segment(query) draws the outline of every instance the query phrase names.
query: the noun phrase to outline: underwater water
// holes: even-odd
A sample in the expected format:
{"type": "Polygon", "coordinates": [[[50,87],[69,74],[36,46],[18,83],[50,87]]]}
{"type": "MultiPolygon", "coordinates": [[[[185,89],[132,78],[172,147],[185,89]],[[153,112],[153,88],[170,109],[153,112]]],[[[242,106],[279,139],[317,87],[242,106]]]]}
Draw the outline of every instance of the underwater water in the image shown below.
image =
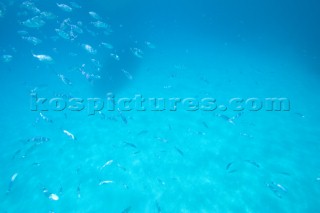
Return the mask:
{"type": "Polygon", "coordinates": [[[300,1],[206,0],[174,1],[76,0],[72,1],[0,0],[0,69],[1,73],[0,138],[0,213],[23,212],[108,212],[112,213],[155,212],[197,212],[320,212],[320,114],[319,110],[320,102],[320,3],[314,0],[300,1]],[[270,109],[270,98],[280,99],[281,109],[270,109]],[[240,99],[244,102],[229,102],[240,99]]]}

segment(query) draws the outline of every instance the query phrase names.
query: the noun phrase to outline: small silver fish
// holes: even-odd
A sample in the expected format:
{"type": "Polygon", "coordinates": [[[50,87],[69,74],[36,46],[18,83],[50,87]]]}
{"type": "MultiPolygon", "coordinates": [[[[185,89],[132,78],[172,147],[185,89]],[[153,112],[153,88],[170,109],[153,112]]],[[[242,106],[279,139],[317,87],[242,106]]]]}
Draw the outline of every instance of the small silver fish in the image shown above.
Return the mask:
{"type": "Polygon", "coordinates": [[[7,63],[12,61],[13,57],[12,55],[3,55],[2,58],[3,62],[7,63]]]}
{"type": "Polygon", "coordinates": [[[22,22],[23,25],[30,28],[39,28],[45,25],[45,23],[41,18],[40,16],[35,16],[35,17],[25,20],[27,21],[22,22]]]}
{"type": "Polygon", "coordinates": [[[69,6],[65,4],[61,4],[57,3],[57,6],[61,9],[66,12],[72,12],[73,9],[69,6]]]}
{"type": "Polygon", "coordinates": [[[35,46],[42,43],[42,40],[39,39],[35,37],[29,36],[30,37],[23,36],[22,39],[25,40],[30,43],[34,45],[35,46]]]}
{"type": "Polygon", "coordinates": [[[32,54],[33,56],[34,57],[38,59],[39,61],[43,62],[52,63],[53,62],[53,58],[51,56],[42,54],[36,55],[37,54],[32,54]]]}
{"type": "Polygon", "coordinates": [[[110,180],[104,180],[106,181],[101,181],[99,184],[99,186],[107,184],[110,184],[114,182],[110,180]]]}
{"type": "Polygon", "coordinates": [[[64,133],[73,140],[76,140],[76,138],[73,134],[66,130],[63,130],[63,134],[64,133]]]}
{"type": "Polygon", "coordinates": [[[81,45],[83,49],[85,49],[88,53],[92,54],[96,54],[97,52],[93,47],[88,44],[83,44],[81,45]]]}
{"type": "Polygon", "coordinates": [[[90,11],[89,14],[91,17],[97,20],[100,20],[101,18],[96,12],[90,11]]]}
{"type": "Polygon", "coordinates": [[[143,53],[141,49],[135,48],[131,48],[131,51],[136,57],[141,58],[143,57],[143,53]]]}
{"type": "Polygon", "coordinates": [[[10,181],[9,186],[7,192],[7,194],[10,193],[14,182],[16,179],[18,175],[18,173],[14,173],[11,178],[10,181]]]}

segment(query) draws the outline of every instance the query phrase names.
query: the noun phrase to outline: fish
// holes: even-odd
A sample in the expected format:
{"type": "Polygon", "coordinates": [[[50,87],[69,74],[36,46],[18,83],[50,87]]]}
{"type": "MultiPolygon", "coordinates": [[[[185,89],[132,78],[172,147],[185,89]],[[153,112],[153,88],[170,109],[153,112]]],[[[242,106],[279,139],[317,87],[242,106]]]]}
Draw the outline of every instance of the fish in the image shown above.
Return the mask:
{"type": "Polygon", "coordinates": [[[121,166],[118,162],[116,166],[121,169],[121,170],[126,171],[126,168],[122,166],[121,166]]]}
{"type": "Polygon", "coordinates": [[[91,45],[87,44],[83,44],[81,45],[83,49],[85,49],[88,53],[92,54],[96,54],[97,52],[91,45]]]}
{"type": "Polygon", "coordinates": [[[77,190],[77,197],[80,198],[81,198],[81,194],[80,185],[78,185],[77,190]]]}
{"type": "Polygon", "coordinates": [[[110,180],[103,180],[105,181],[100,181],[99,184],[99,186],[107,184],[110,184],[114,182],[110,180]]]}
{"type": "Polygon", "coordinates": [[[72,33],[74,31],[79,34],[82,34],[83,33],[83,29],[76,25],[70,25],[72,33]]]}
{"type": "Polygon", "coordinates": [[[234,162],[231,162],[227,164],[226,169],[227,170],[229,170],[231,166],[233,163],[234,162]]]}
{"type": "Polygon", "coordinates": [[[55,29],[56,33],[62,38],[68,40],[70,40],[70,35],[64,31],[60,29],[55,29]]]}
{"type": "Polygon", "coordinates": [[[67,78],[63,75],[61,74],[57,74],[57,75],[64,84],[68,85],[72,85],[72,82],[67,78]]]}
{"type": "Polygon", "coordinates": [[[37,54],[32,54],[33,56],[34,57],[38,59],[39,61],[43,62],[52,63],[53,62],[53,58],[51,56],[42,54],[36,55],[37,54]]]}
{"type": "Polygon", "coordinates": [[[234,120],[233,119],[228,117],[228,116],[221,114],[219,114],[215,115],[221,118],[234,125],[235,125],[234,120]]]}
{"type": "Polygon", "coordinates": [[[10,181],[9,186],[7,190],[7,194],[10,193],[12,188],[13,184],[15,181],[18,175],[18,173],[14,173],[11,178],[10,181]]]}
{"type": "Polygon", "coordinates": [[[57,6],[61,9],[66,12],[72,12],[73,9],[69,6],[65,4],[61,4],[57,3],[57,6]]]}
{"type": "Polygon", "coordinates": [[[50,200],[57,201],[59,200],[59,196],[55,194],[50,194],[49,197],[50,200]]]}
{"type": "Polygon", "coordinates": [[[82,8],[82,6],[75,2],[70,2],[70,4],[73,8],[80,9],[82,8]]]}
{"type": "Polygon", "coordinates": [[[108,49],[113,49],[113,45],[110,44],[105,42],[103,42],[99,45],[108,49]]]}
{"type": "Polygon", "coordinates": [[[2,57],[2,61],[6,63],[11,62],[13,58],[13,56],[11,55],[3,55],[2,57]]]}
{"type": "Polygon", "coordinates": [[[181,156],[184,156],[184,153],[182,152],[183,151],[178,148],[176,146],[175,149],[181,156]]]}
{"type": "Polygon", "coordinates": [[[273,182],[269,183],[267,183],[267,186],[277,197],[282,198],[283,194],[287,192],[287,189],[280,184],[273,182]]]}
{"type": "Polygon", "coordinates": [[[109,55],[116,60],[119,61],[120,59],[119,55],[112,53],[109,55]]]}
{"type": "Polygon", "coordinates": [[[102,169],[106,167],[106,166],[110,166],[113,162],[113,160],[110,160],[106,162],[100,169],[102,169]]]}
{"type": "Polygon", "coordinates": [[[21,153],[21,149],[20,149],[16,151],[13,156],[12,159],[13,160],[21,153]]]}
{"type": "Polygon", "coordinates": [[[209,128],[206,122],[202,122],[202,123],[205,128],[209,128]]]}
{"type": "Polygon", "coordinates": [[[129,72],[124,69],[121,69],[121,70],[127,78],[127,79],[132,80],[133,78],[133,77],[129,72]]]}
{"type": "Polygon", "coordinates": [[[40,112],[40,117],[45,121],[49,123],[52,123],[53,121],[44,115],[42,114],[44,113],[40,112]]]}
{"type": "Polygon", "coordinates": [[[27,139],[27,142],[30,142],[41,143],[50,141],[50,138],[39,136],[40,137],[35,137],[27,139]]]}
{"type": "Polygon", "coordinates": [[[100,20],[101,18],[96,12],[90,11],[89,14],[91,17],[97,20],[100,20]]]}
{"type": "Polygon", "coordinates": [[[295,114],[300,117],[303,118],[305,118],[305,115],[301,114],[303,113],[296,112],[295,114]]]}
{"type": "Polygon", "coordinates": [[[91,23],[94,27],[99,28],[108,29],[109,27],[109,25],[101,21],[97,21],[95,22],[91,22],[91,23]]]}
{"type": "Polygon", "coordinates": [[[34,3],[29,1],[26,1],[22,3],[21,6],[21,7],[29,10],[34,13],[36,13],[36,14],[41,12],[35,5],[34,3]]]}
{"type": "Polygon", "coordinates": [[[43,192],[45,196],[49,198],[50,200],[54,201],[58,201],[59,200],[59,196],[57,194],[51,193],[45,188],[43,188],[43,192]]]}
{"type": "Polygon", "coordinates": [[[28,19],[27,20],[22,22],[23,25],[29,28],[39,28],[45,25],[45,20],[44,22],[40,16],[35,16],[35,17],[28,19]]]}
{"type": "Polygon", "coordinates": [[[122,121],[126,124],[128,124],[127,118],[124,116],[120,109],[118,109],[119,116],[121,117],[122,121]]]}
{"type": "Polygon", "coordinates": [[[47,12],[45,11],[40,13],[41,18],[44,18],[48,20],[53,20],[57,18],[57,16],[50,12],[47,12]]]}
{"type": "Polygon", "coordinates": [[[76,138],[73,134],[66,130],[63,130],[63,134],[64,133],[73,140],[76,140],[76,138]]]}
{"type": "Polygon", "coordinates": [[[123,142],[124,144],[133,148],[137,149],[137,146],[135,144],[127,142],[123,142]]]}
{"type": "Polygon", "coordinates": [[[238,113],[230,119],[234,120],[233,121],[237,119],[243,115],[243,112],[240,112],[238,113]]]}
{"type": "Polygon", "coordinates": [[[244,161],[258,168],[260,168],[260,166],[257,162],[249,160],[246,160],[244,161]]]}
{"type": "Polygon", "coordinates": [[[103,112],[99,111],[98,112],[99,116],[100,114],[101,119],[103,119],[104,120],[106,116],[105,115],[103,112]]]}
{"type": "Polygon", "coordinates": [[[23,36],[22,39],[34,45],[34,46],[38,45],[42,43],[42,40],[38,38],[30,36],[29,37],[23,36]]]}
{"type": "Polygon", "coordinates": [[[157,178],[159,184],[161,185],[165,185],[165,182],[159,178],[157,178]]]}
{"type": "Polygon", "coordinates": [[[143,57],[143,53],[142,50],[141,50],[137,48],[132,48],[130,49],[131,51],[136,57],[141,58],[143,57]]]}

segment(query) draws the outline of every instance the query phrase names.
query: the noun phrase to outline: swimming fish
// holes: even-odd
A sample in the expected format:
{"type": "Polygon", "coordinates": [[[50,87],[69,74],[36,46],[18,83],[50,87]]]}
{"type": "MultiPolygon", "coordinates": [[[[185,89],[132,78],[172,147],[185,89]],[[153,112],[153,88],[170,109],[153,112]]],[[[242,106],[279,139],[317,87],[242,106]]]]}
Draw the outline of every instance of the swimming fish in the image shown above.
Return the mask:
{"type": "Polygon", "coordinates": [[[41,112],[40,113],[40,117],[45,121],[49,123],[52,123],[53,121],[47,117],[41,112]]]}
{"type": "Polygon", "coordinates": [[[80,9],[83,7],[75,2],[70,2],[70,4],[73,8],[80,9]]]}
{"type": "Polygon", "coordinates": [[[258,168],[260,168],[260,166],[257,162],[250,160],[246,160],[244,161],[258,168]]]}
{"type": "Polygon", "coordinates": [[[73,140],[76,140],[75,136],[73,134],[66,130],[63,130],[63,134],[64,133],[73,140]]]}
{"type": "Polygon", "coordinates": [[[81,198],[81,194],[80,185],[78,185],[77,190],[77,197],[80,198],[81,198]]]}
{"type": "Polygon", "coordinates": [[[103,42],[99,45],[102,46],[108,49],[113,49],[113,46],[111,44],[104,42],[103,42]]]}
{"type": "Polygon", "coordinates": [[[27,142],[32,142],[41,143],[50,141],[50,138],[39,136],[41,137],[35,137],[28,139],[27,138],[27,142]]]}
{"type": "Polygon", "coordinates": [[[51,193],[45,188],[43,188],[43,192],[45,196],[49,198],[50,200],[57,201],[59,200],[59,196],[57,194],[51,193]]]}
{"type": "Polygon", "coordinates": [[[35,37],[29,36],[30,37],[23,36],[22,39],[25,40],[30,43],[34,45],[35,46],[42,43],[42,40],[39,39],[35,37]]]}
{"type": "Polygon", "coordinates": [[[16,179],[18,175],[18,173],[14,173],[11,178],[10,181],[9,186],[7,192],[7,194],[10,193],[14,182],[16,179]]]}
{"type": "Polygon", "coordinates": [[[128,123],[127,119],[123,114],[119,108],[117,109],[120,116],[123,122],[126,124],[128,123]]]}
{"type": "Polygon", "coordinates": [[[70,40],[70,35],[64,31],[60,29],[55,29],[56,33],[62,38],[68,40],[70,40]]]}
{"type": "Polygon", "coordinates": [[[175,149],[181,156],[184,156],[184,153],[182,152],[183,151],[178,148],[176,146],[175,149]]]}
{"type": "Polygon", "coordinates": [[[42,20],[40,16],[35,16],[35,17],[28,19],[27,20],[22,22],[23,25],[30,28],[39,28],[43,26],[44,26],[45,22],[42,20]]]}
{"type": "Polygon", "coordinates": [[[116,60],[119,61],[120,59],[119,55],[112,53],[109,55],[116,60]]]}
{"type": "Polygon", "coordinates": [[[43,62],[52,63],[53,62],[53,58],[51,56],[42,54],[36,55],[37,54],[32,54],[33,56],[34,57],[38,59],[39,61],[43,62]]]}
{"type": "Polygon", "coordinates": [[[36,14],[41,12],[35,5],[33,2],[29,1],[26,1],[22,3],[21,6],[21,7],[29,10],[34,13],[36,13],[36,14]]]}
{"type": "Polygon", "coordinates": [[[68,85],[72,85],[72,82],[67,78],[63,75],[61,74],[57,74],[57,75],[64,84],[68,85]]]}
{"type": "Polygon", "coordinates": [[[141,58],[143,57],[143,53],[141,49],[136,48],[132,48],[130,49],[131,51],[136,57],[141,58]]]}
{"type": "Polygon", "coordinates": [[[97,52],[93,47],[88,44],[83,44],[81,45],[83,49],[85,49],[88,53],[92,54],[96,54],[97,52]]]}
{"type": "Polygon", "coordinates": [[[131,147],[136,149],[137,147],[135,144],[127,142],[123,142],[124,144],[131,147]]]}
{"type": "Polygon", "coordinates": [[[226,170],[230,170],[229,169],[233,163],[234,162],[231,162],[227,164],[226,169],[226,170]]]}
{"type": "Polygon", "coordinates": [[[106,166],[110,166],[113,162],[113,160],[110,160],[106,162],[100,169],[102,169],[106,167],[106,166]]]}
{"type": "Polygon", "coordinates": [[[72,12],[73,9],[69,6],[65,4],[61,4],[57,3],[57,6],[61,9],[66,12],[72,12]]]}
{"type": "Polygon", "coordinates": [[[101,19],[101,18],[96,12],[90,11],[89,14],[91,17],[97,20],[101,19]]]}
{"type": "Polygon", "coordinates": [[[283,194],[287,192],[287,189],[283,186],[280,184],[273,182],[269,183],[268,182],[267,186],[277,197],[282,198],[283,194]]]}
{"type": "Polygon", "coordinates": [[[221,114],[219,114],[215,115],[225,120],[234,125],[235,125],[234,120],[233,119],[228,117],[228,116],[221,114]]]}
{"type": "Polygon", "coordinates": [[[40,14],[41,18],[44,18],[48,20],[53,20],[57,18],[58,17],[53,14],[54,13],[43,11],[45,12],[41,12],[40,14]]]}
{"type": "Polygon", "coordinates": [[[99,184],[99,186],[107,184],[110,184],[114,182],[110,180],[104,180],[106,181],[101,181],[99,184]]]}
{"type": "Polygon", "coordinates": [[[97,21],[95,22],[91,22],[92,25],[97,28],[108,29],[109,27],[109,25],[101,21],[97,21]]]}
{"type": "Polygon", "coordinates": [[[9,63],[8,62],[12,61],[13,57],[12,55],[3,55],[2,58],[3,62],[9,63]]]}
{"type": "Polygon", "coordinates": [[[121,69],[121,70],[128,79],[131,80],[133,79],[133,77],[129,72],[124,69],[121,69]]]}

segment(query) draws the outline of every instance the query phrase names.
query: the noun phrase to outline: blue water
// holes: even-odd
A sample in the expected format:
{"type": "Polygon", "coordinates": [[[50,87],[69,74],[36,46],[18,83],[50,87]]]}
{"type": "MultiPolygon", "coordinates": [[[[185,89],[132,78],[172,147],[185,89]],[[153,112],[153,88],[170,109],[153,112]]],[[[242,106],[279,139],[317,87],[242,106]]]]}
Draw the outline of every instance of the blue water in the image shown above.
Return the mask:
{"type": "Polygon", "coordinates": [[[0,69],[1,73],[0,138],[0,212],[112,212],[184,212],[313,212],[320,212],[320,124],[319,100],[320,82],[320,5],[316,0],[298,1],[215,1],[204,0],[192,1],[124,1],[39,1],[1,0],[0,5],[0,69]],[[119,98],[132,98],[139,94],[146,98],[192,98],[196,99],[215,98],[218,106],[227,105],[231,98],[251,99],[286,98],[290,101],[290,110],[269,111],[264,108],[256,112],[247,107],[242,112],[231,110],[187,110],[185,105],[178,104],[177,110],[170,110],[169,104],[165,104],[165,110],[126,110],[118,106],[112,111],[106,109],[107,93],[112,93],[116,103],[119,98]],[[32,110],[34,96],[51,100],[56,97],[66,102],[73,98],[83,98],[85,110],[66,109],[58,111],[52,103],[47,110],[32,110]],[[105,102],[105,106],[90,116],[89,98],[99,98],[105,102]]]}

